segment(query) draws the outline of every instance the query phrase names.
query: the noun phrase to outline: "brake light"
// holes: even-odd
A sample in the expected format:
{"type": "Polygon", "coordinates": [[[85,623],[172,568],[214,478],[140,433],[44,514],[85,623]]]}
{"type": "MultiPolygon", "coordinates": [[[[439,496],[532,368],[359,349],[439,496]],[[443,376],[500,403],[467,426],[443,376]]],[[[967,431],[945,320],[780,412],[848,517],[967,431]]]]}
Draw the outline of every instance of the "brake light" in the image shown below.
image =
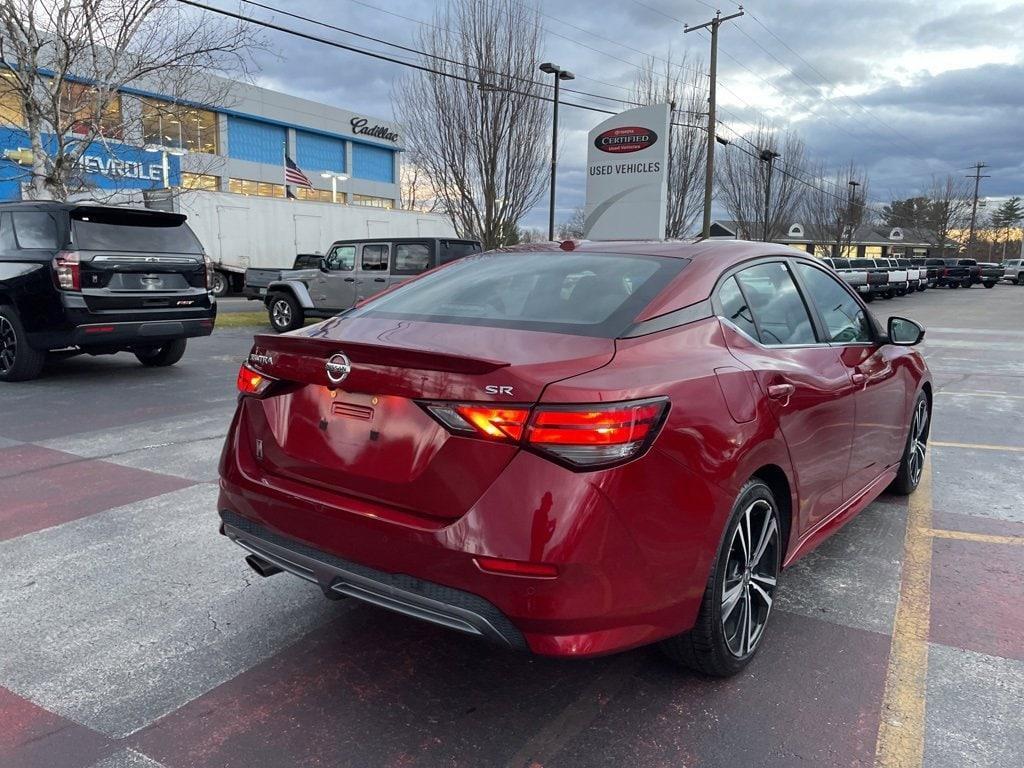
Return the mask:
{"type": "Polygon", "coordinates": [[[478,556],[474,558],[477,566],[481,571],[503,575],[540,578],[555,578],[559,574],[556,565],[510,560],[499,558],[478,556]]]}
{"type": "Polygon", "coordinates": [[[206,290],[212,290],[213,286],[212,285],[213,263],[209,257],[204,253],[203,257],[204,261],[205,283],[206,290]]]}
{"type": "Polygon", "coordinates": [[[668,410],[668,399],[660,399],[604,404],[538,406],[532,411],[527,407],[437,403],[422,405],[431,415],[451,432],[465,436],[518,444],[572,468],[591,469],[619,464],[640,456],[653,442],[668,410]]]}
{"type": "Polygon", "coordinates": [[[267,389],[271,384],[275,380],[248,367],[244,363],[239,370],[237,378],[237,387],[239,392],[244,395],[251,395],[258,396],[264,394],[267,389]]]}
{"type": "Polygon", "coordinates": [[[656,435],[667,409],[667,400],[581,406],[544,406],[536,410],[529,424],[526,439],[529,446],[575,467],[586,468],[616,464],[635,458],[645,451],[656,435]]]}
{"type": "Polygon", "coordinates": [[[80,263],[79,253],[72,251],[59,251],[52,261],[53,275],[55,286],[60,290],[81,291],[80,263]]]}

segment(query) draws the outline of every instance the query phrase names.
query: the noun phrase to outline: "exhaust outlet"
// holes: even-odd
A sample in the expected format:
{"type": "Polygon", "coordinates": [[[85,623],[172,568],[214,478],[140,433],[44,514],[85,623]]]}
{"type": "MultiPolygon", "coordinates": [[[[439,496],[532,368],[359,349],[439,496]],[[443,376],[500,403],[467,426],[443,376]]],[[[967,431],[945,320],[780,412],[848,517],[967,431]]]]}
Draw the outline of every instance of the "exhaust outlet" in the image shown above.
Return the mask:
{"type": "Polygon", "coordinates": [[[263,578],[268,577],[282,572],[283,569],[264,559],[254,554],[251,554],[245,557],[245,561],[250,567],[254,571],[263,578]]]}

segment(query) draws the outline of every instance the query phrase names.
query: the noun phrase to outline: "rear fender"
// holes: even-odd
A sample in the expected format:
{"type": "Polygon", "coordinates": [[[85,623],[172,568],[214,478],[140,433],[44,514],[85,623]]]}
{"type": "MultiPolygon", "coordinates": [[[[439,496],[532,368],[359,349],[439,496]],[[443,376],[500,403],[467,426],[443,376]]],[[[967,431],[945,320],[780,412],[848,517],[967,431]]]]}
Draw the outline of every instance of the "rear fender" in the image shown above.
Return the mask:
{"type": "Polygon", "coordinates": [[[273,293],[290,293],[299,303],[304,309],[314,309],[315,307],[307,288],[305,284],[299,281],[293,280],[272,281],[267,288],[267,295],[269,296],[273,293]]]}

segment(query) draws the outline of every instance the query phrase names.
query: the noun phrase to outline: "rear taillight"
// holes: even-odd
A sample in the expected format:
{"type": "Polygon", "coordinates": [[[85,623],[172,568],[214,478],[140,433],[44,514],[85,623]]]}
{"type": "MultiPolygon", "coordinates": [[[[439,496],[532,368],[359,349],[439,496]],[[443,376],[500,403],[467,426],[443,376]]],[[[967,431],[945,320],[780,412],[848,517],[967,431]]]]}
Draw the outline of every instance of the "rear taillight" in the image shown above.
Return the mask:
{"type": "Polygon", "coordinates": [[[205,286],[207,290],[211,290],[212,288],[213,262],[205,253],[203,256],[204,262],[205,286]]]}
{"type": "Polygon", "coordinates": [[[60,290],[81,291],[80,261],[78,252],[70,251],[59,251],[52,261],[54,285],[60,290]]]}
{"type": "Polygon", "coordinates": [[[660,399],[604,404],[538,406],[532,410],[525,407],[504,407],[485,404],[424,403],[425,409],[449,431],[460,435],[517,444],[575,469],[597,469],[622,463],[641,456],[654,440],[668,410],[668,399],[660,399]]]}
{"type": "Polygon", "coordinates": [[[948,273],[948,269],[944,267],[939,269],[939,276],[946,276],[948,273]]]}
{"type": "Polygon", "coordinates": [[[258,396],[263,395],[275,379],[258,372],[244,364],[239,369],[237,380],[237,387],[239,392],[244,395],[258,396]]]}

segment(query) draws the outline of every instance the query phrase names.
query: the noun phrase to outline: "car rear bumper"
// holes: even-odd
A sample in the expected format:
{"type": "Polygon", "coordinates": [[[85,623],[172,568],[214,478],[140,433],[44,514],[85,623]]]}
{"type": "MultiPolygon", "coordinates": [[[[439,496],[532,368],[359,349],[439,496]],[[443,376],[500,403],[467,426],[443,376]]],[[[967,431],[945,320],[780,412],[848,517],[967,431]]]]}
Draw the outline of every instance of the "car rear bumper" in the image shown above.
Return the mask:
{"type": "Polygon", "coordinates": [[[236,418],[222,456],[219,507],[224,533],[245,548],[332,593],[346,594],[405,614],[548,656],[595,656],[640,646],[687,630],[693,626],[730,502],[716,487],[681,469],[678,463],[653,451],[641,459],[608,472],[621,473],[602,483],[599,473],[574,473],[527,452],[520,452],[465,514],[446,520],[414,517],[379,504],[263,473],[236,418]],[[678,509],[679,499],[660,496],[654,476],[672,476],[685,485],[685,508],[669,531],[650,516],[636,516],[637,503],[656,509],[678,509]],[[480,557],[556,566],[557,576],[520,576],[482,570],[480,557]]]}
{"type": "Polygon", "coordinates": [[[402,574],[388,573],[345,560],[275,533],[227,510],[222,510],[223,533],[244,549],[294,575],[319,585],[325,594],[350,597],[454,630],[479,636],[516,650],[527,650],[527,644],[521,632],[496,606],[474,594],[402,574]]]}
{"type": "Polygon", "coordinates": [[[127,345],[171,340],[181,338],[189,338],[210,335],[214,328],[214,317],[206,318],[174,320],[170,319],[135,322],[92,323],[76,326],[70,335],[69,343],[76,346],[87,347],[94,345],[104,346],[111,345],[127,345]]]}

